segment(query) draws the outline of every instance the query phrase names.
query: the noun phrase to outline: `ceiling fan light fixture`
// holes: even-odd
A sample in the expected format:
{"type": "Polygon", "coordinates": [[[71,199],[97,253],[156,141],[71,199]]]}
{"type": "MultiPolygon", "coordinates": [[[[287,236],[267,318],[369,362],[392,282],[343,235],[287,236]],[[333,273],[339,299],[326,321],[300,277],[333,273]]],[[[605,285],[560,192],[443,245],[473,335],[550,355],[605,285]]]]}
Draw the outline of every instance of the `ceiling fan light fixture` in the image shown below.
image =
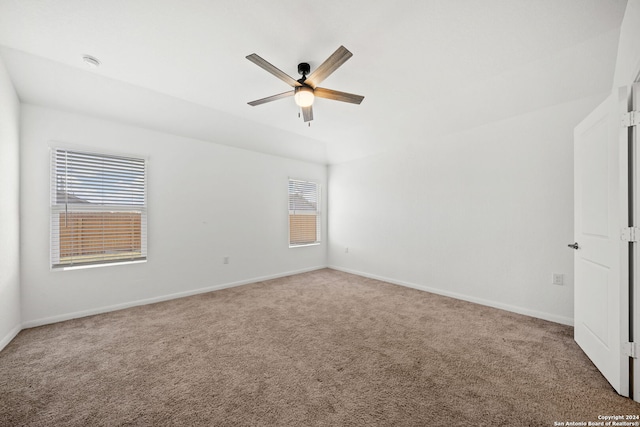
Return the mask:
{"type": "Polygon", "coordinates": [[[314,101],[315,95],[314,97],[314,92],[312,88],[308,86],[300,86],[295,88],[295,92],[294,99],[297,105],[301,107],[308,107],[312,105],[314,101]]]}

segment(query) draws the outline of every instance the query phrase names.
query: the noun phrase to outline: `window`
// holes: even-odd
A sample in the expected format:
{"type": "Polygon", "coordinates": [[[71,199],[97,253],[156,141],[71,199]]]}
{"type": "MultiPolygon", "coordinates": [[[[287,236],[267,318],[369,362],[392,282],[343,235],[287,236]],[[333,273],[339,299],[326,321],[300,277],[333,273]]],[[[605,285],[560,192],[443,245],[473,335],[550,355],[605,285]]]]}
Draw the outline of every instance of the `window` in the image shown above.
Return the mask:
{"type": "Polygon", "coordinates": [[[320,185],[314,182],[289,179],[289,243],[290,247],[303,245],[316,244],[320,242],[320,212],[319,208],[320,198],[320,185]]]}
{"type": "Polygon", "coordinates": [[[51,263],[53,268],[140,260],[146,260],[146,159],[97,154],[54,148],[52,152],[51,179],[51,263]]]}

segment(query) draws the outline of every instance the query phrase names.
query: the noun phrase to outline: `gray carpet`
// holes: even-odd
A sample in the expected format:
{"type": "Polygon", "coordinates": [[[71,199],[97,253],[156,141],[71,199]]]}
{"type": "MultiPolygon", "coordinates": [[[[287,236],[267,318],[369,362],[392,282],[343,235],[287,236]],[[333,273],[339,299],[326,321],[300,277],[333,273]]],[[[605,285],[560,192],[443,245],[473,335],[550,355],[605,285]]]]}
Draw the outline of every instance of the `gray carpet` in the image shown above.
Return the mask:
{"type": "Polygon", "coordinates": [[[0,424],[4,426],[115,426],[119,425],[294,426],[553,426],[555,421],[597,421],[598,415],[640,414],[640,405],[618,396],[572,340],[573,328],[327,269],[270,281],[24,330],[0,354],[0,424]]]}

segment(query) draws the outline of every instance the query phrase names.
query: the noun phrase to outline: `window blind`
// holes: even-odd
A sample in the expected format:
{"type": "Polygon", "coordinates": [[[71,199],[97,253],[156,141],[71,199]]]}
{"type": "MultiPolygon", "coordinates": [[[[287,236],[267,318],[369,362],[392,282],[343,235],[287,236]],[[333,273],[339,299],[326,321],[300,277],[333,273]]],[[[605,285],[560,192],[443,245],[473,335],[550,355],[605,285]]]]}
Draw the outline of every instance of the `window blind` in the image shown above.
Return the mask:
{"type": "Polygon", "coordinates": [[[146,259],[147,252],[146,235],[147,210],[146,203],[146,163],[145,159],[90,153],[60,149],[53,149],[51,159],[51,267],[60,267],[93,264],[99,264],[146,259]]]}
{"type": "Polygon", "coordinates": [[[320,213],[319,209],[320,201],[320,185],[314,182],[291,179],[289,179],[289,246],[307,245],[320,242],[320,213]]]}

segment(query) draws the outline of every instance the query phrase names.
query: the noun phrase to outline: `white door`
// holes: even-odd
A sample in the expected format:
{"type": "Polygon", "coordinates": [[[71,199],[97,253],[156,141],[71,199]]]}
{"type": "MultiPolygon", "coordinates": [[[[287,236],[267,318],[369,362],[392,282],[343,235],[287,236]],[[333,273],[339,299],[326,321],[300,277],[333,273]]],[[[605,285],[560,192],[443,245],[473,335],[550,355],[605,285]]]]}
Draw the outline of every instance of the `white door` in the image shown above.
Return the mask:
{"type": "Polygon", "coordinates": [[[629,243],[621,239],[621,230],[629,225],[627,130],[621,126],[622,114],[626,112],[629,95],[626,87],[614,91],[609,97],[574,129],[574,203],[576,251],[574,260],[575,282],[574,307],[574,339],[618,393],[625,396],[629,396],[629,359],[622,350],[623,343],[628,341],[628,311],[629,243]]]}

